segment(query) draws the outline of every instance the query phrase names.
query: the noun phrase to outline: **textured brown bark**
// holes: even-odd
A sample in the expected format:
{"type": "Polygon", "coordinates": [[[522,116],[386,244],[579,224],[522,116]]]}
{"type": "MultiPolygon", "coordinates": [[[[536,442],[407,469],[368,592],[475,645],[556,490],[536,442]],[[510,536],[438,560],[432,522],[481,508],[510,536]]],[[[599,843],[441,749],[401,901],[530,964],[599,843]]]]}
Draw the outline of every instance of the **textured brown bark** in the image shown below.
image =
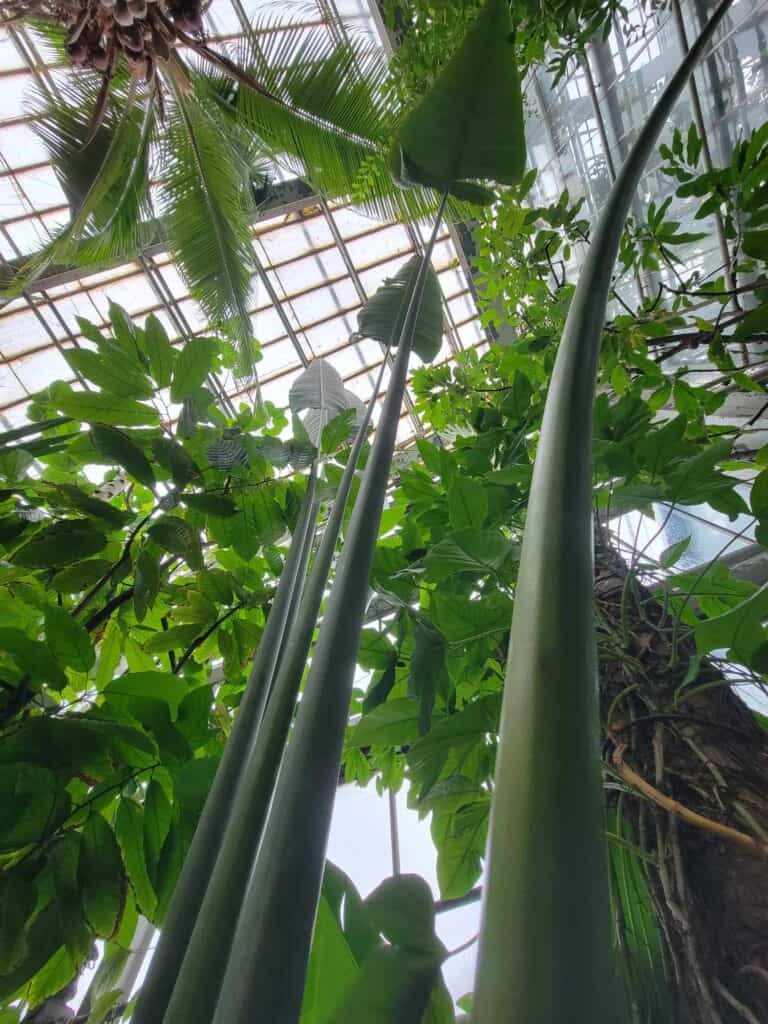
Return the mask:
{"type": "MultiPolygon", "coordinates": [[[[721,676],[712,664],[703,663],[697,680],[685,690],[691,694],[675,703],[675,694],[694,649],[690,639],[683,640],[677,665],[670,667],[672,617],[661,600],[628,575],[625,563],[598,539],[595,584],[600,664],[601,713],[609,755],[624,747],[626,762],[648,783],[693,811],[765,843],[768,838],[768,734],[761,729],[751,711],[728,685],[699,688],[721,676]]],[[[692,826],[632,789],[622,797],[622,807],[640,844],[658,863],[646,865],[647,877],[665,941],[671,986],[675,994],[680,1024],[762,1024],[768,1020],[768,860],[761,849],[756,854],[701,827],[692,826]]],[[[615,790],[609,790],[609,800],[617,800],[615,790]]]]}

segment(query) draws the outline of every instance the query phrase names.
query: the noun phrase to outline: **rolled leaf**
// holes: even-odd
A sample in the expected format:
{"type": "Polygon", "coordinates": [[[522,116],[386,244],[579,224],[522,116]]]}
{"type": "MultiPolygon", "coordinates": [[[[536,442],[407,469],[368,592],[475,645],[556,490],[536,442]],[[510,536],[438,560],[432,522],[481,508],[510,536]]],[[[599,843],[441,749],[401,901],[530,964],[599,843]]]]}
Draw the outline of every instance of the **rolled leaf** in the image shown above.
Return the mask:
{"type": "Polygon", "coordinates": [[[317,506],[314,495],[314,472],[310,477],[291,546],[259,646],[256,652],[245,693],[230,737],[221,760],[174,894],[149,971],[132,1018],[135,1024],[157,1024],[162,1020],[172,993],[219,850],[219,845],[232,809],[242,766],[250,750],[262,716],[265,701],[274,672],[294,589],[302,562],[304,548],[314,535],[317,506]]]}
{"type": "Polygon", "coordinates": [[[497,1024],[501,1020],[569,1024],[578,1021],[624,1024],[628,1017],[617,986],[609,918],[608,883],[598,726],[597,674],[593,606],[592,503],[592,426],[597,364],[611,276],[624,224],[640,175],[677,98],[731,0],[725,0],[667,86],[638,137],[614,185],[595,232],[573,299],[550,384],[534,472],[516,594],[504,695],[472,1018],[473,1024],[497,1024]]]}

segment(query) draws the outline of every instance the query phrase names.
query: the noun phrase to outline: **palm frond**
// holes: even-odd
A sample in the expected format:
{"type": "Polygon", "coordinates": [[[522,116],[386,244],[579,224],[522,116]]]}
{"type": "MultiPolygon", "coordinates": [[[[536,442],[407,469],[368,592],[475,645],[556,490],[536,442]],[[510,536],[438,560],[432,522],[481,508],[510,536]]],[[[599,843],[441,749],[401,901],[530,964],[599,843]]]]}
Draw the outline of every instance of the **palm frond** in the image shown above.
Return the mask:
{"type": "Polygon", "coordinates": [[[251,267],[253,262],[241,156],[218,121],[211,116],[206,96],[200,91],[190,95],[170,77],[168,81],[174,101],[168,113],[166,131],[162,141],[163,155],[162,199],[169,244],[193,296],[200,304],[211,322],[221,325],[235,339],[240,356],[240,370],[245,377],[253,371],[252,328],[247,308],[251,267]]]}
{"type": "Polygon", "coordinates": [[[234,91],[219,90],[235,117],[258,137],[267,153],[290,172],[305,179],[327,196],[348,197],[370,214],[384,220],[419,217],[435,210],[440,198],[426,190],[400,191],[393,183],[384,156],[400,115],[385,84],[389,70],[381,48],[353,33],[343,42],[333,41],[324,26],[308,28],[290,16],[303,10],[302,5],[282,4],[258,16],[237,51],[218,70],[235,82],[234,91]]]}
{"type": "Polygon", "coordinates": [[[134,84],[115,83],[112,100],[99,127],[92,138],[91,113],[98,98],[101,80],[99,76],[83,74],[72,77],[62,84],[59,99],[39,91],[32,96],[33,129],[44,145],[71,209],[70,223],[20,271],[10,288],[11,295],[31,282],[52,263],[101,259],[133,252],[139,241],[142,221],[148,211],[149,188],[146,167],[154,120],[147,106],[137,103],[134,84]]]}

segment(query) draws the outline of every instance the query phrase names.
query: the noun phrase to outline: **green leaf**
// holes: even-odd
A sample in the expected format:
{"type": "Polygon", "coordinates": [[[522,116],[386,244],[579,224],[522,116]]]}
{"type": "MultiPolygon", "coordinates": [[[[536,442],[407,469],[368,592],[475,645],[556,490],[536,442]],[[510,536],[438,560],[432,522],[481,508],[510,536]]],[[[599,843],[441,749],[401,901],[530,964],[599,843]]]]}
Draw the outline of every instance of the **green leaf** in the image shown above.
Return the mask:
{"type": "Polygon", "coordinates": [[[70,484],[58,483],[56,487],[56,498],[51,500],[58,504],[59,499],[63,499],[63,503],[68,507],[76,509],[107,524],[109,528],[121,528],[133,519],[133,513],[116,508],[107,502],[86,493],[78,487],[70,484]]]}
{"type": "Polygon", "coordinates": [[[46,682],[59,689],[63,688],[67,682],[66,676],[55,660],[47,645],[41,642],[32,640],[23,630],[16,627],[0,627],[0,649],[10,654],[22,672],[29,675],[32,681],[41,683],[46,682]]]}
{"type": "Polygon", "coordinates": [[[60,565],[68,565],[100,552],[106,545],[107,537],[91,524],[82,520],[69,520],[57,522],[40,530],[25,544],[16,551],[11,559],[14,564],[30,568],[44,568],[60,565]]]}
{"type": "Polygon", "coordinates": [[[139,623],[143,621],[147,612],[152,606],[159,592],[161,581],[159,559],[144,548],[139,553],[136,559],[134,581],[133,602],[136,619],[139,623]]]}
{"type": "MultiPolygon", "coordinates": [[[[0,794],[2,798],[0,805],[0,854],[14,852],[31,844],[41,842],[62,823],[68,812],[70,804],[69,795],[62,791],[53,774],[42,764],[20,760],[0,765],[0,794]]],[[[35,756],[27,753],[22,756],[35,756]]]]}
{"type": "Polygon", "coordinates": [[[359,665],[365,669],[386,669],[395,654],[395,650],[391,642],[385,634],[372,629],[363,629],[361,633],[357,659],[359,665]]]}
{"type": "Polygon", "coordinates": [[[56,606],[49,606],[45,613],[45,628],[48,645],[59,662],[82,673],[87,673],[95,662],[95,653],[87,631],[70,613],[56,606]]]}
{"type": "Polygon", "coordinates": [[[358,967],[342,929],[329,905],[326,895],[321,895],[313,936],[299,1024],[325,1024],[329,1015],[339,1004],[349,985],[353,983],[358,973],[358,967]]]}
{"type": "Polygon", "coordinates": [[[152,539],[167,551],[182,556],[192,569],[198,570],[203,568],[203,560],[200,537],[198,533],[188,523],[176,516],[166,515],[151,525],[147,532],[152,539]]]}
{"type": "Polygon", "coordinates": [[[690,544],[691,540],[691,535],[664,549],[659,556],[659,562],[663,568],[670,568],[677,563],[690,544]]]}
{"type": "Polygon", "coordinates": [[[453,528],[459,530],[476,530],[483,526],[488,510],[488,500],[485,488],[481,483],[467,476],[456,475],[448,490],[448,506],[450,523],[453,528]]]}
{"type": "Polygon", "coordinates": [[[149,399],[153,393],[153,386],[139,366],[137,359],[129,357],[113,346],[108,353],[81,348],[64,349],[65,357],[72,368],[108,394],[128,399],[132,398],[149,399]]]}
{"type": "Polygon", "coordinates": [[[412,874],[402,874],[385,880],[366,898],[364,905],[374,926],[391,943],[410,950],[425,952],[439,952],[439,946],[434,933],[435,917],[434,904],[431,890],[422,877],[412,874]]]}
{"type": "Polygon", "coordinates": [[[489,801],[471,803],[454,814],[435,817],[432,824],[432,835],[438,850],[437,872],[440,891],[443,898],[455,898],[465,895],[480,878],[482,860],[485,850],[489,817],[489,801]]]}
{"type": "Polygon", "coordinates": [[[113,563],[106,559],[90,559],[57,572],[51,582],[52,588],[61,594],[76,594],[95,583],[111,570],[113,563]]]}
{"type": "MultiPolygon", "coordinates": [[[[397,345],[421,262],[421,257],[417,255],[410,258],[398,271],[393,278],[388,278],[365,304],[358,315],[358,329],[360,334],[386,345],[397,345]]],[[[415,328],[413,349],[424,362],[431,362],[440,351],[443,331],[441,290],[436,274],[431,266],[427,270],[423,295],[415,328]]]]}
{"type": "Polygon", "coordinates": [[[328,1019],[327,1024],[401,1024],[420,1024],[427,1007],[433,987],[438,977],[441,958],[438,954],[423,954],[388,945],[376,950],[365,962],[358,978],[342,1003],[328,1019]]]}
{"type": "Polygon", "coordinates": [[[500,530],[487,529],[454,531],[430,548],[423,561],[427,578],[438,583],[450,578],[454,573],[471,572],[477,575],[495,574],[500,571],[505,562],[513,552],[518,551],[518,546],[504,536],[500,530]]]}
{"type": "Polygon", "coordinates": [[[177,442],[164,437],[160,437],[152,440],[152,451],[158,463],[171,474],[174,484],[178,487],[182,488],[200,475],[200,471],[193,460],[182,446],[177,442]]]}
{"type": "Polygon", "coordinates": [[[109,621],[101,641],[98,652],[98,660],[94,680],[97,690],[101,690],[111,681],[122,656],[123,634],[117,618],[113,618],[109,621]]]}
{"type": "Polygon", "coordinates": [[[753,481],[750,494],[750,503],[753,514],[759,519],[768,518],[768,470],[763,470],[753,481]]]}
{"type": "Polygon", "coordinates": [[[155,654],[168,652],[177,648],[185,649],[194,641],[201,631],[200,625],[196,623],[173,626],[153,634],[144,644],[144,650],[149,653],[155,654]]]}
{"type": "Polygon", "coordinates": [[[505,595],[499,592],[494,592],[479,599],[471,599],[437,591],[433,594],[428,612],[429,617],[450,643],[465,643],[484,637],[496,637],[500,641],[503,633],[509,629],[512,612],[512,601],[505,595]]]}
{"type": "Polygon", "coordinates": [[[31,1007],[38,1006],[57,994],[71,982],[78,972],[81,964],[73,960],[68,950],[63,946],[49,959],[38,973],[33,978],[27,991],[27,996],[31,1007]]]}
{"type": "Polygon", "coordinates": [[[128,435],[114,427],[98,424],[91,428],[90,435],[95,448],[100,455],[126,470],[132,477],[152,490],[155,485],[155,476],[151,464],[141,449],[128,435]]]}
{"type": "Polygon", "coordinates": [[[213,339],[196,337],[189,340],[181,349],[177,357],[171,382],[171,401],[180,402],[186,399],[195,397],[199,389],[213,369],[218,349],[217,343],[213,339]]]}
{"type": "Polygon", "coordinates": [[[83,914],[80,889],[77,870],[82,839],[82,835],[69,831],[65,836],[57,841],[51,851],[51,861],[57,905],[62,933],[67,953],[76,967],[81,966],[89,956],[92,942],[83,914]]]}
{"type": "Polygon", "coordinates": [[[145,856],[149,875],[151,879],[156,879],[157,868],[163,846],[171,824],[172,814],[172,808],[164,789],[157,780],[153,779],[148,785],[144,804],[144,844],[145,856]]]}
{"type": "Polygon", "coordinates": [[[161,321],[153,313],[145,320],[144,333],[144,347],[149,363],[150,371],[158,387],[165,388],[170,385],[176,354],[161,321]]]}
{"type": "Polygon", "coordinates": [[[158,411],[151,406],[130,400],[99,392],[74,392],[69,385],[57,381],[48,390],[52,405],[66,415],[82,422],[126,426],[158,425],[160,418],[158,411]]]}
{"type": "Polygon", "coordinates": [[[401,124],[396,138],[406,164],[402,178],[445,191],[455,182],[473,179],[492,180],[507,184],[516,184],[524,174],[526,157],[521,89],[515,51],[514,29],[507,0],[488,0],[467,33],[459,49],[444,67],[426,94],[401,124]]]}
{"type": "Polygon", "coordinates": [[[119,847],[112,830],[101,814],[94,812],[89,817],[83,829],[78,864],[78,881],[82,894],[83,906],[87,920],[96,934],[108,938],[114,934],[118,927],[123,904],[123,865],[119,847]]]}
{"type": "Polygon", "coordinates": [[[189,507],[209,515],[220,517],[228,517],[238,514],[239,510],[232,499],[228,495],[209,493],[191,493],[182,495],[180,500],[189,507]]]}
{"type": "Polygon", "coordinates": [[[20,872],[4,872],[0,877],[0,976],[7,974],[16,967],[27,953],[27,937],[25,933],[27,919],[35,908],[36,900],[35,886],[20,872]]]}
{"type": "Polygon", "coordinates": [[[209,463],[213,468],[225,471],[235,467],[249,464],[248,452],[240,441],[235,439],[221,439],[210,444],[206,452],[209,463]]]}
{"type": "Polygon", "coordinates": [[[435,698],[445,671],[446,644],[444,636],[429,623],[420,619],[416,624],[414,635],[414,647],[409,668],[409,693],[418,697],[420,704],[419,729],[421,734],[426,733],[430,727],[435,698]]]}
{"type": "Polygon", "coordinates": [[[112,696],[137,697],[149,697],[160,700],[168,705],[173,720],[177,717],[179,705],[188,692],[187,683],[173,674],[156,671],[126,673],[111,682],[104,689],[105,694],[112,696]]]}
{"type": "Polygon", "coordinates": [[[366,714],[352,730],[349,742],[351,746],[364,747],[371,745],[384,746],[400,746],[412,743],[419,738],[419,703],[411,698],[403,698],[384,702],[366,714]]]}
{"type": "Polygon", "coordinates": [[[296,414],[309,409],[317,409],[326,412],[326,423],[337,414],[348,408],[343,381],[339,373],[327,359],[316,358],[309,365],[292,383],[289,394],[289,403],[291,411],[296,414]]]}
{"type": "Polygon", "coordinates": [[[143,815],[141,807],[132,799],[124,798],[119,802],[115,824],[115,831],[122,853],[126,871],[140,909],[143,914],[152,920],[157,904],[157,898],[149,877],[144,846],[143,815]]]}
{"type": "Polygon", "coordinates": [[[27,984],[31,978],[37,974],[56,952],[62,941],[57,905],[51,901],[37,916],[29,928],[26,938],[26,953],[13,970],[5,974],[0,974],[0,999],[5,1000],[15,995],[22,986],[27,984]]]}

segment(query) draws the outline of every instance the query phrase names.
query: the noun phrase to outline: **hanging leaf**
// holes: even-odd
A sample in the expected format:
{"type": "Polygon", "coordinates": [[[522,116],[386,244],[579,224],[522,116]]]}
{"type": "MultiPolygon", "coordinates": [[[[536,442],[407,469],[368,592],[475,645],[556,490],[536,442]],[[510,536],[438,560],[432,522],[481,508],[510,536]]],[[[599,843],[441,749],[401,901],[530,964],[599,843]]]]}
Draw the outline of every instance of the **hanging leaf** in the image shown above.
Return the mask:
{"type": "Polygon", "coordinates": [[[172,818],[172,808],[164,789],[157,780],[153,779],[148,785],[144,805],[144,850],[150,878],[155,879],[162,848],[170,827],[172,818]]]}
{"type": "Polygon", "coordinates": [[[49,606],[45,613],[45,627],[47,643],[57,660],[61,663],[83,673],[88,672],[95,662],[95,653],[87,631],[69,612],[57,606],[49,606]]]}
{"type": "Polygon", "coordinates": [[[289,404],[293,413],[297,414],[307,409],[332,410],[336,413],[343,411],[347,405],[342,377],[326,359],[317,358],[309,366],[292,384],[289,394],[289,404]]]}
{"type": "Polygon", "coordinates": [[[94,446],[101,456],[108,459],[125,470],[138,481],[153,490],[155,484],[155,476],[151,464],[139,446],[126,433],[111,426],[96,424],[91,428],[90,435],[94,446]]]}
{"type": "Polygon", "coordinates": [[[114,933],[118,926],[123,903],[123,867],[121,853],[113,832],[101,814],[94,812],[89,817],[83,829],[78,864],[78,882],[82,892],[82,900],[86,918],[96,934],[109,939],[114,933]]]}
{"type": "MultiPolygon", "coordinates": [[[[358,315],[358,328],[360,334],[386,345],[396,345],[401,333],[413,287],[420,268],[421,257],[417,255],[410,258],[392,278],[388,279],[365,304],[358,315]]],[[[434,269],[430,266],[427,271],[423,296],[415,328],[413,349],[424,362],[431,362],[439,353],[442,342],[442,311],[440,286],[434,269]]]]}
{"type": "Polygon", "coordinates": [[[82,520],[69,520],[55,523],[41,530],[24,545],[15,552],[11,559],[16,565],[32,568],[43,568],[58,565],[68,565],[95,554],[103,549],[107,542],[106,536],[89,523],[82,520]]]}
{"type": "Polygon", "coordinates": [[[183,487],[201,474],[198,467],[183,447],[177,442],[164,437],[159,437],[152,440],[152,450],[155,458],[160,465],[171,474],[174,484],[178,487],[183,487]]]}
{"type": "Polygon", "coordinates": [[[421,876],[410,874],[404,874],[384,880],[363,902],[370,919],[378,931],[391,943],[405,948],[427,952],[440,952],[434,931],[435,917],[434,902],[430,888],[421,876]]]}
{"type": "Polygon", "coordinates": [[[122,853],[126,871],[140,909],[145,916],[152,920],[157,904],[157,898],[149,877],[144,846],[143,817],[142,808],[132,799],[124,798],[119,802],[115,824],[115,831],[122,853]]]}
{"type": "Polygon", "coordinates": [[[161,579],[160,574],[159,560],[147,550],[142,550],[137,557],[135,567],[133,599],[134,609],[137,621],[142,622],[153,603],[159,591],[161,579]]]}
{"type": "Polygon", "coordinates": [[[203,561],[200,536],[188,523],[178,517],[167,515],[150,526],[147,532],[152,539],[167,551],[179,555],[184,558],[192,569],[203,569],[203,561]]]}
{"type": "Polygon", "coordinates": [[[8,653],[16,663],[20,671],[28,675],[33,682],[47,682],[60,689],[66,685],[66,676],[51,656],[51,653],[46,644],[33,640],[21,629],[13,627],[0,627],[0,650],[8,653]]]}
{"type": "Polygon", "coordinates": [[[514,30],[507,0],[487,0],[456,54],[451,58],[421,101],[406,117],[399,129],[392,158],[397,177],[445,191],[455,183],[473,179],[490,180],[513,185],[522,179],[526,159],[521,88],[515,52],[514,30]]]}

